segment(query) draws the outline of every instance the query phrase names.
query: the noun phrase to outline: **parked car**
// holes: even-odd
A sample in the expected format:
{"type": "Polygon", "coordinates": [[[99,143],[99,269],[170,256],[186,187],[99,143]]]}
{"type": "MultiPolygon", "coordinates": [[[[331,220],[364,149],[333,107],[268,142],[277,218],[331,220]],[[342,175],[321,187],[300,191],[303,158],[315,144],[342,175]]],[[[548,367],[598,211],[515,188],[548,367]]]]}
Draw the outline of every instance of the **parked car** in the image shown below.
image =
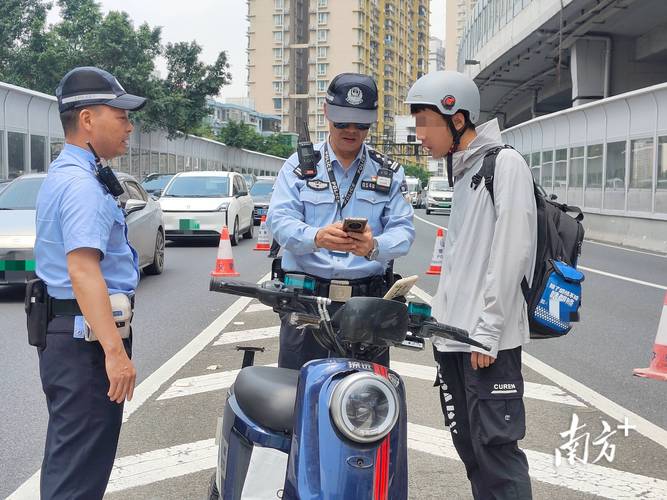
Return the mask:
{"type": "Polygon", "coordinates": [[[266,176],[259,176],[250,190],[250,194],[254,202],[253,219],[255,225],[259,225],[261,221],[261,217],[268,214],[268,210],[275,182],[276,182],[276,177],[266,176]]]}
{"type": "MultiPolygon", "coordinates": [[[[19,284],[24,283],[35,276],[34,244],[36,235],[35,214],[37,195],[47,174],[26,174],[16,179],[0,193],[0,272],[0,284],[19,284]]],[[[116,173],[126,192],[118,198],[126,213],[129,242],[138,254],[140,266],[146,274],[161,274],[164,268],[164,228],[160,206],[156,201],[152,199],[133,177],[122,173],[116,173]]]]}
{"type": "Polygon", "coordinates": [[[423,191],[421,179],[417,177],[406,176],[405,180],[408,188],[408,198],[413,207],[418,208],[422,208],[422,191],[423,191]]]}
{"type": "Polygon", "coordinates": [[[4,179],[0,179],[0,193],[6,188],[11,181],[11,180],[4,179]]]}
{"type": "Polygon", "coordinates": [[[241,174],[234,172],[210,171],[177,173],[165,188],[159,201],[164,213],[167,238],[173,240],[219,237],[223,226],[229,227],[231,244],[237,246],[242,234],[244,238],[252,239],[254,228],[252,213],[254,206],[253,201],[248,192],[245,180],[241,174]]]}
{"type": "Polygon", "coordinates": [[[242,174],[243,177],[246,182],[247,188],[250,190],[254,184],[256,182],[257,178],[254,174],[248,173],[250,174],[242,174]]]}
{"type": "Polygon", "coordinates": [[[453,190],[449,185],[447,178],[443,177],[431,177],[427,186],[426,203],[426,214],[436,211],[447,213],[451,213],[453,190]]]}
{"type": "Polygon", "coordinates": [[[159,199],[159,197],[171,178],[176,174],[173,173],[152,173],[147,175],[141,183],[141,185],[147,193],[159,199]]]}

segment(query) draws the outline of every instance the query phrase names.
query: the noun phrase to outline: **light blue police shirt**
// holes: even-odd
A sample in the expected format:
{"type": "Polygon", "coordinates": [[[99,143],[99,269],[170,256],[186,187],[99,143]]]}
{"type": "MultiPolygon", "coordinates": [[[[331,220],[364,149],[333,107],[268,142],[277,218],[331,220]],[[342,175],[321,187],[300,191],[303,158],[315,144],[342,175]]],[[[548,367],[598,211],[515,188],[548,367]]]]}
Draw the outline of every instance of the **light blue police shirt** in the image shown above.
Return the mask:
{"type": "MultiPolygon", "coordinates": [[[[61,153],[50,165],[47,176],[38,194],[36,210],[36,237],[35,248],[36,274],[47,283],[49,296],[60,299],[74,299],[72,287],[67,268],[67,253],[80,248],[91,248],[99,250],[102,256],[100,267],[110,294],[119,293],[133,295],[139,279],[138,256],[128,241],[124,214],[116,200],[96,178],[94,157],[91,152],[66,143],[61,153]]],[[[77,317],[77,326],[82,324],[81,318],[77,317]]]]}
{"type": "Polygon", "coordinates": [[[267,225],[273,236],[283,248],[282,266],[285,271],[302,272],[326,279],[359,279],[383,274],[389,261],[407,254],[415,238],[413,219],[414,212],[410,203],[405,200],[400,186],[405,180],[403,168],[394,174],[389,194],[362,188],[362,181],[370,181],[382,166],[369,156],[368,148],[364,145],[348,169],[344,170],[330,145],[328,149],[335,177],[338,184],[342,203],[351,185],[362,155],[366,155],[366,162],[352,197],[341,213],[336,202],[330,183],[324,158],[324,143],[319,143],[314,147],[322,152],[322,158],[317,166],[317,176],[313,179],[300,179],[293,171],[298,165],[297,153],[293,154],[284,164],[279,173],[271,199],[267,221],[267,225]],[[343,254],[316,247],[314,240],[317,230],[347,217],[365,217],[378,243],[379,254],[376,260],[370,261],[351,253],[343,254]]]}

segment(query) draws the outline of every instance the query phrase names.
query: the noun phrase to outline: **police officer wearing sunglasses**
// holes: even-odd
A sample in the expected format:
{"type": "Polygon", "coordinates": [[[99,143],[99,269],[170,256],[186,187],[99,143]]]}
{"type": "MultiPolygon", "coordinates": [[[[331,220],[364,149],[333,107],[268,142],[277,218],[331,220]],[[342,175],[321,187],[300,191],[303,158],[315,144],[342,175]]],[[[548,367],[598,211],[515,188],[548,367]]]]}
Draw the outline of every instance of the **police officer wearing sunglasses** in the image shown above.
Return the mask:
{"type": "MultiPolygon", "coordinates": [[[[364,144],[369,128],[377,121],[378,93],[375,81],[369,76],[353,73],[344,73],[335,77],[329,85],[324,106],[324,113],[329,123],[328,141],[314,145],[321,155],[315,173],[302,171],[296,153],[287,160],[279,173],[271,200],[267,222],[270,230],[283,249],[280,276],[286,283],[297,284],[314,294],[332,298],[331,313],[335,312],[350,296],[383,296],[388,289],[392,276],[388,269],[392,260],[407,254],[415,237],[412,206],[404,197],[407,191],[403,168],[364,144]],[[346,218],[367,219],[365,227],[361,232],[346,231],[343,222],[346,218]]],[[[329,351],[318,344],[312,335],[302,334],[283,317],[280,334],[279,367],[298,369],[309,360],[329,357],[329,351]]],[[[388,365],[389,357],[386,350],[374,360],[388,365]]]]}
{"type": "Polygon", "coordinates": [[[101,162],[125,154],[133,127],[127,112],[140,109],[147,99],[126,93],[114,76],[98,68],[79,66],[64,76],[55,92],[65,136],[64,149],[52,163],[37,198],[35,251],[37,279],[28,284],[26,303],[30,343],[38,347],[40,375],[49,413],[45,450],[41,471],[41,499],[102,499],[114,462],[122,418],[124,401],[132,398],[137,373],[131,359],[131,322],[135,288],[139,280],[138,257],[128,241],[125,219],[116,197],[124,191],[112,171],[101,162]]]}

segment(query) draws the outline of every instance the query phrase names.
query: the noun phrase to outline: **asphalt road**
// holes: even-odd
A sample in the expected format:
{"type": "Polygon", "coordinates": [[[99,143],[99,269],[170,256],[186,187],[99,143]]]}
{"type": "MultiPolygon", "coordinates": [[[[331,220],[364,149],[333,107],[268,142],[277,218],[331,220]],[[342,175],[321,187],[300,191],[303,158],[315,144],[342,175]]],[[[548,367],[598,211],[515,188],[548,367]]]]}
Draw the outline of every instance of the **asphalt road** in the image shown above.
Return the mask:
{"type": "MultiPolygon", "coordinates": [[[[533,342],[526,350],[535,357],[663,428],[667,428],[667,417],[664,413],[667,401],[667,385],[631,377],[632,368],[646,366],[657,327],[665,290],[586,271],[582,321],[566,339],[533,342]]],[[[233,303],[235,298],[208,292],[208,276],[216,254],[216,247],[168,246],[166,254],[166,270],[162,276],[143,278],[137,292],[134,356],[140,383],[198,334],[233,303]]],[[[39,468],[45,431],[46,410],[40,386],[36,352],[27,345],[21,289],[0,286],[0,335],[4,340],[5,354],[0,370],[0,423],[0,498],[8,495],[39,468]]],[[[667,287],[667,258],[586,243],[580,263],[583,266],[667,287]]],[[[435,232],[434,227],[416,219],[417,239],[409,258],[398,261],[395,269],[403,275],[420,274],[420,288],[431,294],[435,292],[437,277],[423,275],[432,255],[435,232]]],[[[270,269],[265,252],[252,252],[253,242],[244,241],[234,249],[236,266],[245,280],[256,281],[270,269]]],[[[436,224],[446,226],[449,217],[436,215],[426,216],[421,209],[416,215],[436,224]]],[[[429,461],[420,455],[416,460],[423,463],[424,480],[428,482],[429,461]]],[[[662,468],[667,462],[667,457],[663,457],[662,468]]]]}

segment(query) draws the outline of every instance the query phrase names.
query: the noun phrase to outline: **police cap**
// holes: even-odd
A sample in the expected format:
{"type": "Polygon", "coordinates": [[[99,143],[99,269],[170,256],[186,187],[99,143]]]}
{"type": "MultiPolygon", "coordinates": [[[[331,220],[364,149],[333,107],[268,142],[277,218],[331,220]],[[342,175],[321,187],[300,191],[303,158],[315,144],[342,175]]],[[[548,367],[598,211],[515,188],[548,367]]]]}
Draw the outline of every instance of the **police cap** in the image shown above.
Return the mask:
{"type": "Polygon", "coordinates": [[[376,82],[371,76],[355,73],[343,73],[336,76],[329,84],[326,97],[326,115],[331,122],[348,123],[364,123],[369,124],[377,121],[378,93],[376,82]]]}
{"type": "Polygon", "coordinates": [[[60,113],[76,108],[92,105],[105,105],[130,111],[141,109],[146,104],[146,98],[128,94],[113,75],[101,69],[94,67],[77,67],[66,74],[60,82],[56,90],[56,94],[60,113]]]}

